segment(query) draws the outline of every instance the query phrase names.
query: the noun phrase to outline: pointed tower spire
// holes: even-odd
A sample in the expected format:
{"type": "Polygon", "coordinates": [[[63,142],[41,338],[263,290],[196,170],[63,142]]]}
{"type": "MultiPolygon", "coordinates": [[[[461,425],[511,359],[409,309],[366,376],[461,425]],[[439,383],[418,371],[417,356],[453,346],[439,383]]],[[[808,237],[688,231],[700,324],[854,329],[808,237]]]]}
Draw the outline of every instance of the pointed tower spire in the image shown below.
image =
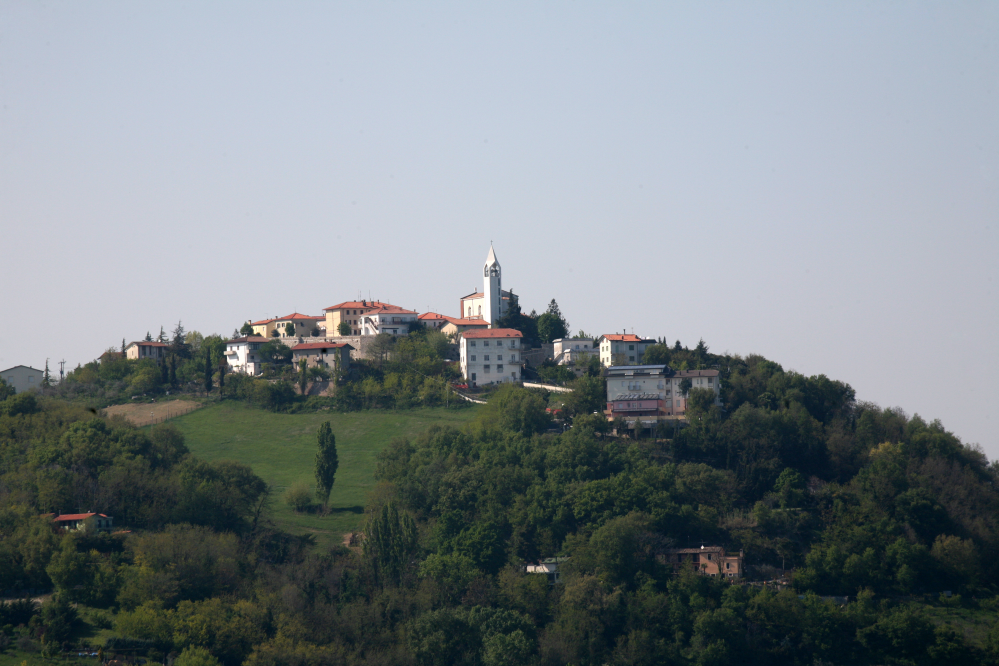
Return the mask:
{"type": "Polygon", "coordinates": [[[484,281],[484,299],[483,318],[493,326],[502,315],[501,268],[491,242],[489,253],[483,269],[484,281]]]}

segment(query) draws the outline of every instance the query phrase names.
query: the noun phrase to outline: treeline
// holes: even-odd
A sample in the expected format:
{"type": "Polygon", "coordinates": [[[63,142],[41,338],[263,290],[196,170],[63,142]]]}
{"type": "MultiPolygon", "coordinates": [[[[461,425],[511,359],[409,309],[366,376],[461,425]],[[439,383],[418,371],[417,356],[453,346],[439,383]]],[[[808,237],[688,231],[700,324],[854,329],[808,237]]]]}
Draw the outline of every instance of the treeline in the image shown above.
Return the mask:
{"type": "MultiPolygon", "coordinates": [[[[853,390],[842,382],[790,373],[765,358],[715,357],[704,348],[701,363],[722,369],[724,410],[692,394],[687,428],[612,438],[583,401],[571,407],[572,429],[553,435],[544,395],[509,386],[499,389],[465,429],[439,427],[389,444],[378,457],[378,486],[372,494],[361,548],[320,550],[268,528],[264,490],[247,492],[259,479],[195,461],[170,428],[145,433],[56,402],[0,404],[2,438],[4,561],[57,587],[56,599],[33,618],[39,638],[73,626],[72,601],[101,612],[122,643],[141,647],[149,656],[196,654],[202,663],[270,665],[368,664],[467,665],[658,664],[999,664],[998,579],[989,565],[996,551],[999,469],[938,424],[855,401],[853,390]],[[106,493],[123,508],[137,492],[176,513],[135,512],[137,529],[125,537],[56,536],[37,518],[49,477],[68,495],[103,486],[104,471],[133,465],[149,472],[130,477],[133,489],[106,493]],[[793,587],[780,592],[672,570],[664,558],[669,549],[703,543],[744,551],[750,577],[768,578],[793,569],[793,587]],[[969,639],[960,628],[939,622],[940,606],[990,620],[983,635],[969,639]],[[560,584],[523,572],[524,563],[561,555],[560,584]],[[220,514],[213,504],[232,494],[242,498],[220,514]],[[24,536],[50,546],[17,550],[24,536]],[[849,596],[847,604],[820,595],[849,596]]],[[[599,377],[582,377],[591,386],[590,399],[598,396],[599,377]]],[[[387,355],[381,383],[393,369],[387,355]]]]}

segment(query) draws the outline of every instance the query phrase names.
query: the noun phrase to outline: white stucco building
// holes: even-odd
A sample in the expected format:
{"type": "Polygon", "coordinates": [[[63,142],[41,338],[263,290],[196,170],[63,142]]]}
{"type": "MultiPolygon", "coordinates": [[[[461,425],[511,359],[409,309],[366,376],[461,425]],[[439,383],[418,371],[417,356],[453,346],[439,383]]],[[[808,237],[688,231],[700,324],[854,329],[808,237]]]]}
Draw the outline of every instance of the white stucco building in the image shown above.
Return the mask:
{"type": "Polygon", "coordinates": [[[606,334],[597,338],[595,342],[599,350],[601,364],[605,367],[641,364],[646,349],[657,342],[655,339],[643,339],[633,334],[606,334]]]}
{"type": "Polygon", "coordinates": [[[262,359],[259,352],[261,346],[269,340],[260,336],[246,336],[227,341],[225,354],[230,371],[253,375],[262,373],[262,359]]]}
{"type": "Polygon", "coordinates": [[[480,330],[467,330],[461,333],[459,347],[461,368],[464,377],[470,385],[484,385],[497,383],[520,382],[523,362],[521,355],[522,334],[514,329],[484,329],[480,330]]]}
{"type": "Polygon", "coordinates": [[[361,334],[366,336],[384,333],[395,335],[407,335],[410,331],[410,325],[418,320],[418,312],[407,310],[397,306],[385,304],[371,309],[359,317],[361,334]]]}
{"type": "Polygon", "coordinates": [[[584,356],[597,353],[597,346],[594,339],[590,338],[565,338],[553,340],[553,359],[556,364],[563,365],[571,365],[583,359],[584,356]]]}
{"type": "Polygon", "coordinates": [[[0,372],[0,377],[14,388],[18,394],[26,390],[41,387],[44,372],[28,366],[18,365],[0,372]]]}

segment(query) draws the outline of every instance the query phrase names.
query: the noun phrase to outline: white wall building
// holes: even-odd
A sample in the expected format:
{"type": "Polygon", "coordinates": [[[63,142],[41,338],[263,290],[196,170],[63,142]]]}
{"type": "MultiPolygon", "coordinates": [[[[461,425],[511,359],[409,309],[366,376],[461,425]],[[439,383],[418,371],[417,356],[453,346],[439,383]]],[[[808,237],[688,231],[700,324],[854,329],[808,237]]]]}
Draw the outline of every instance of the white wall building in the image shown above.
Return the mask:
{"type": "Polygon", "coordinates": [[[14,388],[18,394],[26,390],[41,387],[44,372],[28,366],[19,365],[0,372],[0,377],[14,388]]]}
{"type": "Polygon", "coordinates": [[[394,335],[407,335],[410,331],[410,324],[418,321],[418,313],[395,306],[389,305],[383,305],[367,311],[360,317],[361,335],[377,335],[383,333],[394,335]]]}
{"type": "Polygon", "coordinates": [[[521,355],[522,333],[513,329],[485,329],[481,330],[467,330],[462,333],[459,346],[461,368],[466,381],[471,385],[484,385],[497,383],[520,382],[523,362],[521,355]]]}
{"type": "Polygon", "coordinates": [[[605,367],[641,364],[646,349],[657,342],[655,339],[643,339],[633,334],[605,334],[596,339],[596,343],[599,349],[601,364],[605,367]]]}
{"type": "Polygon", "coordinates": [[[253,375],[262,374],[262,359],[259,352],[262,345],[269,340],[260,336],[246,336],[227,341],[225,354],[230,371],[253,375]]]}
{"type": "Polygon", "coordinates": [[[598,353],[597,346],[593,338],[566,338],[553,340],[554,351],[552,356],[556,364],[563,365],[570,365],[582,360],[584,356],[598,353]]]}

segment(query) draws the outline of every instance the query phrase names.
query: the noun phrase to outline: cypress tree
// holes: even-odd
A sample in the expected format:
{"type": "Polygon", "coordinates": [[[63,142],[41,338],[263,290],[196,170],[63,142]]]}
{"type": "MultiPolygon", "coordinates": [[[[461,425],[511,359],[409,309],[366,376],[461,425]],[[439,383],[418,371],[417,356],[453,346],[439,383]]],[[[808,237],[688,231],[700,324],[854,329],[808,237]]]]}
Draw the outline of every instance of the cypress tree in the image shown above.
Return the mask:
{"type": "Polygon", "coordinates": [[[212,386],[212,373],[213,369],[212,367],[210,350],[206,348],[205,351],[204,381],[205,390],[206,394],[210,393],[212,386]]]}
{"type": "Polygon", "coordinates": [[[316,489],[317,499],[326,510],[338,466],[338,458],[334,436],[329,420],[321,424],[317,434],[318,448],[316,456],[315,473],[317,484],[316,489]]]}
{"type": "Polygon", "coordinates": [[[170,362],[169,375],[169,382],[171,386],[175,386],[177,382],[176,373],[176,356],[172,355],[169,358],[170,362]]]}

